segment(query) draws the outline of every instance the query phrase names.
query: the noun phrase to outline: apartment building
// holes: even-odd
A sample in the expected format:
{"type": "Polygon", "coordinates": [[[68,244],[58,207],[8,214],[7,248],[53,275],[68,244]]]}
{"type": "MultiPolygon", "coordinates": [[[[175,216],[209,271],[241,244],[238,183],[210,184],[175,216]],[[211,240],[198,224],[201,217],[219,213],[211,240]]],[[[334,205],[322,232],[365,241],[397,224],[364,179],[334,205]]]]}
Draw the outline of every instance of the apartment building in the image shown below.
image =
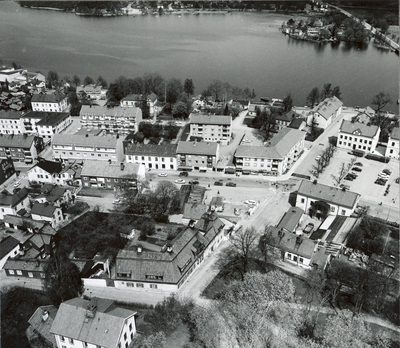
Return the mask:
{"type": "Polygon", "coordinates": [[[192,113],[190,116],[190,137],[200,137],[204,141],[219,142],[223,145],[229,144],[232,134],[232,116],[218,115],[196,114],[192,113]]]}
{"type": "Polygon", "coordinates": [[[0,110],[0,133],[3,134],[22,134],[24,133],[24,129],[23,124],[21,118],[22,113],[17,111],[0,110]]]}
{"type": "Polygon", "coordinates": [[[216,166],[219,158],[219,144],[216,142],[204,142],[180,141],[177,148],[176,152],[177,154],[178,170],[184,170],[191,171],[189,170],[209,171],[213,170],[216,166]]]}
{"type": "Polygon", "coordinates": [[[12,135],[6,135],[0,136],[0,159],[4,159],[11,158],[15,162],[19,162],[32,163],[36,159],[38,154],[43,147],[43,141],[40,137],[32,136],[28,136],[24,134],[15,135],[11,134],[12,135]]]}
{"type": "Polygon", "coordinates": [[[319,128],[326,129],[340,114],[342,110],[343,103],[336,96],[332,96],[334,97],[327,98],[312,109],[309,113],[307,119],[307,124],[311,125],[313,121],[319,128]]]}
{"type": "Polygon", "coordinates": [[[338,137],[337,146],[340,148],[355,150],[361,150],[367,152],[374,153],[376,147],[379,141],[380,129],[378,126],[363,124],[365,123],[354,122],[343,120],[339,130],[338,137]]]}
{"type": "Polygon", "coordinates": [[[33,111],[54,112],[62,112],[66,110],[68,106],[68,100],[67,96],[62,93],[63,92],[55,91],[53,92],[45,93],[41,92],[32,96],[31,103],[32,109],[33,111]]]}
{"type": "Polygon", "coordinates": [[[387,157],[396,158],[394,159],[399,159],[399,146],[400,148],[399,142],[399,138],[400,134],[399,127],[395,127],[390,134],[388,139],[388,143],[385,155],[387,157]]]}

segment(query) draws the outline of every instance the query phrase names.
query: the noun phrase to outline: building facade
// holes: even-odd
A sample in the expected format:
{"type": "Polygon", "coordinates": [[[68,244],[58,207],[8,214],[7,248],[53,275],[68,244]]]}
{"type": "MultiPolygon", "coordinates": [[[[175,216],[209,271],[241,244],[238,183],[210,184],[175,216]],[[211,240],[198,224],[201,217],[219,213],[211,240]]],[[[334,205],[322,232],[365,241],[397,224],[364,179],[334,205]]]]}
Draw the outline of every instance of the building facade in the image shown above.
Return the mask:
{"type": "Polygon", "coordinates": [[[0,219],[3,220],[5,215],[17,215],[17,212],[23,209],[28,210],[30,205],[29,201],[28,192],[26,188],[22,188],[22,189],[14,194],[11,194],[4,190],[0,195],[0,219]]]}
{"type": "Polygon", "coordinates": [[[125,161],[128,163],[133,163],[140,164],[144,165],[146,169],[156,169],[177,170],[177,162],[176,153],[177,145],[173,144],[162,144],[160,145],[139,143],[135,144],[131,143],[127,143],[124,147],[125,161]]]}
{"type": "Polygon", "coordinates": [[[153,116],[157,114],[157,110],[156,105],[158,100],[157,96],[153,93],[152,93],[146,97],[144,96],[146,95],[138,94],[131,94],[123,98],[120,102],[120,106],[123,107],[140,107],[144,100],[144,98],[146,98],[148,107],[149,107],[149,112],[150,116],[153,116]]]}
{"type": "Polygon", "coordinates": [[[389,136],[388,143],[386,150],[385,156],[388,157],[392,158],[399,159],[399,150],[400,152],[399,146],[400,148],[399,142],[400,132],[399,127],[395,127],[392,131],[389,136]]]}
{"type": "Polygon", "coordinates": [[[192,113],[190,116],[190,137],[200,137],[204,141],[219,142],[223,145],[227,145],[231,141],[232,131],[232,116],[218,115],[196,114],[192,113]]]}
{"type": "Polygon", "coordinates": [[[210,171],[215,168],[219,158],[219,144],[216,142],[200,142],[180,141],[177,148],[176,152],[177,154],[178,170],[189,170],[210,171]]]}
{"type": "Polygon", "coordinates": [[[31,104],[33,111],[54,112],[62,112],[67,109],[68,105],[68,99],[66,95],[59,91],[55,91],[54,93],[40,93],[32,95],[31,104]]]}
{"type": "Polygon", "coordinates": [[[38,152],[40,152],[43,147],[43,141],[40,137],[23,135],[8,135],[0,136],[0,159],[6,159],[10,158],[15,162],[20,162],[31,163],[37,158],[38,152]]]}
{"type": "Polygon", "coordinates": [[[1,159],[0,162],[0,185],[2,184],[12,176],[15,174],[15,168],[12,160],[10,159],[1,159]]]}
{"type": "Polygon", "coordinates": [[[342,108],[343,103],[336,96],[329,98],[327,98],[316,106],[311,110],[310,109],[309,115],[307,119],[307,124],[310,125],[313,123],[319,127],[325,129],[341,114],[342,108]]]}
{"type": "Polygon", "coordinates": [[[55,228],[58,224],[64,220],[63,214],[62,213],[62,209],[56,206],[49,204],[48,202],[44,203],[39,203],[37,202],[33,204],[31,211],[31,215],[33,220],[44,221],[49,222],[52,227],[55,228]]]}
{"type": "Polygon", "coordinates": [[[362,123],[343,120],[339,130],[338,136],[337,147],[352,150],[359,150],[367,152],[374,153],[374,152],[379,140],[380,130],[378,126],[371,125],[369,126],[362,123]]]}
{"type": "Polygon", "coordinates": [[[24,133],[24,129],[23,124],[21,117],[22,113],[21,112],[0,110],[0,133],[3,134],[22,134],[24,133]]]}

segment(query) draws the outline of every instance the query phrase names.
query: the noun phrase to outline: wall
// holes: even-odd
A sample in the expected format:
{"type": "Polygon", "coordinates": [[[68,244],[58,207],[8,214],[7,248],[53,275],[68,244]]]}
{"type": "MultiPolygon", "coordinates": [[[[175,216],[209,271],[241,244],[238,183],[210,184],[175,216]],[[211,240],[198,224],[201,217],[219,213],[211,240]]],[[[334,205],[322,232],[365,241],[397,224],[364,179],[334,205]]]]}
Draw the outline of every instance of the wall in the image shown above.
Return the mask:
{"type": "MultiPolygon", "coordinates": [[[[336,205],[326,201],[330,206],[331,208],[331,212],[330,210],[329,215],[334,215],[349,216],[353,213],[357,203],[355,204],[353,209],[336,205]]],[[[311,207],[311,203],[312,203],[318,200],[310,198],[309,198],[308,197],[297,194],[296,203],[296,207],[298,207],[304,210],[307,215],[309,212],[309,208],[311,207]],[[304,202],[301,201],[304,199],[304,202]]]]}

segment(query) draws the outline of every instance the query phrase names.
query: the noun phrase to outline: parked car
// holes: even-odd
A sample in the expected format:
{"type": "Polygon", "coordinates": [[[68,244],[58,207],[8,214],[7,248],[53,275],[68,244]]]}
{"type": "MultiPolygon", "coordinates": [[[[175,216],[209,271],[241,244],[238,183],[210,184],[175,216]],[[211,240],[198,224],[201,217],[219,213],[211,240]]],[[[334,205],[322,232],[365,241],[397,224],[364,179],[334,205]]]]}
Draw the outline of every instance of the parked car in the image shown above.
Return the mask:
{"type": "Polygon", "coordinates": [[[386,184],[386,181],[381,179],[378,179],[373,183],[383,186],[386,184]]]}
{"type": "Polygon", "coordinates": [[[213,185],[218,186],[223,186],[223,182],[217,181],[213,183],[215,184],[213,185]]]}
{"type": "Polygon", "coordinates": [[[189,185],[190,184],[196,185],[199,184],[199,181],[197,180],[193,180],[189,181],[189,185]]]}
{"type": "Polygon", "coordinates": [[[167,174],[165,173],[161,173],[157,175],[160,177],[167,177],[167,174]]]}
{"type": "Polygon", "coordinates": [[[344,180],[351,181],[355,180],[354,179],[353,176],[352,176],[349,174],[345,176],[344,180]]]}
{"type": "Polygon", "coordinates": [[[184,177],[188,177],[188,172],[181,172],[180,171],[179,176],[184,177]]]}
{"type": "Polygon", "coordinates": [[[379,172],[378,177],[384,179],[388,179],[389,177],[390,176],[384,173],[380,173],[379,172]]]}
{"type": "Polygon", "coordinates": [[[352,170],[357,172],[361,172],[363,170],[361,168],[357,167],[353,167],[352,170]]]}
{"type": "Polygon", "coordinates": [[[181,179],[177,179],[176,181],[175,179],[175,183],[180,184],[185,184],[185,180],[181,179]]]}
{"type": "Polygon", "coordinates": [[[256,203],[256,201],[252,200],[247,200],[243,202],[246,204],[251,205],[255,205],[256,203]]]}
{"type": "Polygon", "coordinates": [[[304,229],[303,232],[307,234],[312,232],[314,228],[314,224],[312,223],[308,223],[304,229]]]}
{"type": "Polygon", "coordinates": [[[351,178],[352,176],[354,180],[355,179],[359,176],[357,174],[353,173],[348,173],[349,176],[350,174],[351,178]]]}
{"type": "Polygon", "coordinates": [[[226,183],[226,186],[232,187],[236,187],[237,186],[236,183],[230,182],[226,183]]]}
{"type": "Polygon", "coordinates": [[[357,162],[353,164],[356,166],[364,167],[363,166],[363,164],[361,162],[357,162]]]}
{"type": "Polygon", "coordinates": [[[388,169],[383,169],[382,172],[390,176],[392,172],[388,169]]]}
{"type": "Polygon", "coordinates": [[[395,183],[398,184],[399,184],[400,180],[400,177],[398,177],[397,179],[396,177],[395,183]]]}
{"type": "Polygon", "coordinates": [[[350,186],[344,184],[340,184],[340,186],[339,187],[343,189],[348,190],[350,189],[350,186]]]}
{"type": "Polygon", "coordinates": [[[14,182],[14,185],[12,186],[17,187],[21,184],[18,180],[15,184],[14,182]]]}

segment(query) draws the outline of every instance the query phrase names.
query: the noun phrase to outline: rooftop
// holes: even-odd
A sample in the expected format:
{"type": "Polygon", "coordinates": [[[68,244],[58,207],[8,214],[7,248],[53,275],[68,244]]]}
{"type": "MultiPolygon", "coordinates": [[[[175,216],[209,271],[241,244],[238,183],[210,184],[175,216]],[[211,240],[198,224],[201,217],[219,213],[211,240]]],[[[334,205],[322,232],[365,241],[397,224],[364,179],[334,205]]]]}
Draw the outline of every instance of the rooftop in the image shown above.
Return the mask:
{"type": "Polygon", "coordinates": [[[106,161],[85,160],[81,172],[81,177],[88,176],[96,177],[113,178],[127,177],[130,175],[137,176],[141,165],[132,163],[123,163],[122,165],[118,163],[114,163],[110,164],[106,161]]]}
{"type": "Polygon", "coordinates": [[[180,141],[178,144],[177,151],[176,149],[177,154],[203,155],[215,156],[217,152],[218,147],[218,143],[216,142],[196,142],[184,141],[180,141]]]}
{"type": "Polygon", "coordinates": [[[289,231],[290,232],[294,232],[300,220],[304,213],[303,209],[296,207],[292,207],[286,212],[282,218],[277,226],[278,229],[283,228],[289,231]]]}
{"type": "Polygon", "coordinates": [[[50,330],[57,313],[57,308],[51,304],[47,306],[42,306],[37,309],[28,321],[29,324],[43,337],[48,341],[52,343],[55,348],[57,345],[54,335],[50,333],[50,330]]]}
{"type": "Polygon", "coordinates": [[[330,98],[327,98],[316,106],[312,111],[318,113],[323,117],[328,120],[332,115],[332,114],[337,112],[337,110],[344,104],[335,96],[334,96],[330,98]]]}
{"type": "Polygon", "coordinates": [[[99,106],[93,105],[94,106],[87,105],[83,105],[80,112],[80,115],[99,115],[115,117],[132,117],[134,118],[142,115],[141,109],[137,107],[122,107],[118,106],[114,107],[99,106]]]}
{"type": "Polygon", "coordinates": [[[58,103],[67,97],[62,93],[57,91],[53,93],[44,93],[34,94],[32,97],[31,102],[51,103],[58,103]]]}
{"type": "Polygon", "coordinates": [[[34,167],[38,167],[47,172],[50,174],[54,174],[55,173],[59,174],[62,170],[63,169],[61,164],[60,162],[56,162],[50,161],[44,159],[40,159],[39,162],[30,169],[31,171],[34,167]]]}
{"type": "Polygon", "coordinates": [[[7,110],[0,110],[0,119],[20,119],[21,117],[21,112],[11,111],[7,110]]]}
{"type": "Polygon", "coordinates": [[[4,191],[0,193],[0,206],[9,206],[14,207],[23,200],[27,198],[28,196],[28,192],[26,188],[22,188],[22,189],[14,194],[10,194],[8,191],[4,191]]]}
{"type": "Polygon", "coordinates": [[[1,134],[0,137],[0,147],[19,148],[30,149],[34,141],[35,137],[36,136],[29,136],[21,134],[15,134],[5,135],[1,134]]]}
{"type": "Polygon", "coordinates": [[[193,112],[190,116],[190,124],[199,124],[220,125],[231,125],[232,121],[232,116],[220,115],[195,114],[193,112]]]}
{"type": "Polygon", "coordinates": [[[115,136],[94,136],[89,134],[85,135],[67,134],[55,134],[52,143],[54,145],[67,145],[95,147],[99,147],[114,148],[117,146],[118,140],[115,136]]]}
{"type": "Polygon", "coordinates": [[[176,153],[177,145],[173,144],[160,144],[162,145],[151,144],[135,143],[137,144],[128,143],[124,150],[125,155],[151,156],[160,157],[176,157],[176,153]]]}
{"type": "Polygon", "coordinates": [[[1,260],[11,251],[16,247],[19,245],[19,241],[11,236],[9,236],[0,241],[0,260],[1,260]]]}
{"type": "Polygon", "coordinates": [[[378,133],[379,127],[377,126],[372,125],[368,126],[366,124],[357,122],[351,123],[353,122],[349,121],[343,120],[339,131],[342,133],[357,135],[360,135],[366,137],[372,138],[378,133]]]}
{"type": "Polygon", "coordinates": [[[400,128],[398,127],[394,127],[391,133],[390,134],[390,139],[393,140],[399,140],[400,138],[400,128]]]}
{"type": "Polygon", "coordinates": [[[31,212],[32,215],[36,215],[48,217],[53,217],[53,215],[56,209],[61,209],[57,207],[47,203],[36,203],[38,202],[34,203],[32,207],[31,212]]]}

